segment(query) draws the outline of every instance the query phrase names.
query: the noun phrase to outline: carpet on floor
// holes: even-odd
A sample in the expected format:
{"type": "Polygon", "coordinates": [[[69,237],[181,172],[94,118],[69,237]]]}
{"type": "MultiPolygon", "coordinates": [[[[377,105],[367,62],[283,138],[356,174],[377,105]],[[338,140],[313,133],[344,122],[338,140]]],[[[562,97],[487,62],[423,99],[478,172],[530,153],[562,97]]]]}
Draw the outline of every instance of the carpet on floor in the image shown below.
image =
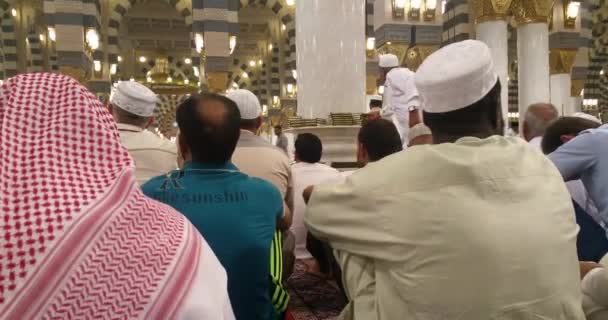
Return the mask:
{"type": "Polygon", "coordinates": [[[317,275],[306,272],[306,264],[302,261],[296,261],[293,273],[287,282],[287,288],[290,295],[290,303],[288,308],[296,320],[330,320],[335,319],[346,305],[346,301],[334,281],[327,280],[317,275]]]}

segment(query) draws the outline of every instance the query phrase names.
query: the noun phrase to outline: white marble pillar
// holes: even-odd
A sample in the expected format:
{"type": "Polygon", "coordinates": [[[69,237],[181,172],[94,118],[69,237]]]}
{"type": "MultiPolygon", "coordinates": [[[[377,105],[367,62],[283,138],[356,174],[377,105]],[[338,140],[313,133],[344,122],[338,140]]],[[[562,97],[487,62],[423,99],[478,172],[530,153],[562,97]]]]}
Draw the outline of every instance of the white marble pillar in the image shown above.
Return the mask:
{"type": "Polygon", "coordinates": [[[561,74],[555,74],[550,76],[551,90],[551,102],[559,111],[560,115],[565,116],[569,116],[575,113],[574,108],[572,104],[571,93],[571,79],[569,74],[559,73],[561,74]]]}
{"type": "Polygon", "coordinates": [[[572,109],[574,113],[581,112],[582,110],[582,97],[578,96],[574,96],[576,97],[570,97],[570,98],[572,109]]]}
{"type": "Polygon", "coordinates": [[[366,48],[365,27],[365,0],[301,0],[296,2],[296,32],[298,87],[298,115],[304,118],[327,118],[330,112],[358,113],[366,111],[365,99],[366,95],[366,59],[365,52],[366,48]]]}
{"type": "Polygon", "coordinates": [[[550,101],[550,78],[549,55],[548,28],[547,23],[530,23],[521,25],[518,29],[518,63],[519,107],[520,121],[522,121],[527,109],[531,104],[550,101]]]}
{"type": "Polygon", "coordinates": [[[476,25],[476,35],[477,39],[487,44],[491,51],[494,64],[500,80],[501,86],[501,101],[503,114],[503,118],[507,120],[508,109],[509,105],[508,100],[508,35],[507,21],[503,20],[494,20],[480,23],[476,25]]]}

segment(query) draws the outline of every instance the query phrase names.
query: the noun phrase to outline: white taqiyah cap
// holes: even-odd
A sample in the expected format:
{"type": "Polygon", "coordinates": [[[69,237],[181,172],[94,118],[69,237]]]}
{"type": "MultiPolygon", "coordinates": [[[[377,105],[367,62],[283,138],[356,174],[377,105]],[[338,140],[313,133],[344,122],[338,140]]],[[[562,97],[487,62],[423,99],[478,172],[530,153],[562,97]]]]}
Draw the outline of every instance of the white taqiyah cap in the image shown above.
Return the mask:
{"type": "Polygon", "coordinates": [[[489,48],[483,42],[475,40],[466,40],[445,46],[429,56],[418,69],[415,76],[415,83],[421,99],[423,109],[429,113],[443,113],[462,109],[471,105],[485,97],[496,84],[498,80],[489,48]]]}
{"type": "Polygon", "coordinates": [[[370,102],[371,100],[375,100],[382,101],[383,99],[384,98],[380,95],[371,95],[370,98],[370,102]]]}
{"type": "Polygon", "coordinates": [[[243,89],[238,89],[227,93],[226,96],[237,104],[239,110],[241,115],[241,119],[246,120],[250,120],[257,119],[262,113],[262,109],[259,101],[257,97],[250,91],[243,89]]]}
{"type": "Polygon", "coordinates": [[[580,112],[578,112],[573,115],[575,117],[581,118],[592,121],[596,123],[601,125],[602,124],[601,120],[594,116],[586,113],[580,112]]]}
{"type": "Polygon", "coordinates": [[[383,68],[387,68],[398,67],[399,65],[399,61],[397,56],[393,54],[384,54],[379,56],[379,67],[383,68]]]}
{"type": "Polygon", "coordinates": [[[145,86],[135,81],[122,81],[114,89],[110,98],[110,103],[117,107],[133,114],[143,117],[149,117],[153,115],[157,102],[157,97],[155,93],[145,86]]]}

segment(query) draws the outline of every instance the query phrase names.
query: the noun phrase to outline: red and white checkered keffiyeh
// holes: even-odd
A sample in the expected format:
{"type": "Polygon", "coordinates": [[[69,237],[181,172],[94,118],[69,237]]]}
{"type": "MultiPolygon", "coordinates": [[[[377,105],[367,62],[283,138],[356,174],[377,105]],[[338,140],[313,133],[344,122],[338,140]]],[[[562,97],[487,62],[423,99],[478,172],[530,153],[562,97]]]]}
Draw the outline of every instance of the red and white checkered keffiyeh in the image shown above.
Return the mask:
{"type": "Polygon", "coordinates": [[[123,319],[146,318],[166,319],[175,317],[197,277],[197,269],[206,245],[195,229],[178,213],[145,197],[139,190],[133,174],[133,162],[128,153],[120,144],[115,124],[111,116],[95,96],[73,79],[57,74],[39,73],[20,75],[8,80],[2,85],[0,95],[0,223],[2,237],[0,241],[0,319],[82,319],[101,318],[123,319]]]}

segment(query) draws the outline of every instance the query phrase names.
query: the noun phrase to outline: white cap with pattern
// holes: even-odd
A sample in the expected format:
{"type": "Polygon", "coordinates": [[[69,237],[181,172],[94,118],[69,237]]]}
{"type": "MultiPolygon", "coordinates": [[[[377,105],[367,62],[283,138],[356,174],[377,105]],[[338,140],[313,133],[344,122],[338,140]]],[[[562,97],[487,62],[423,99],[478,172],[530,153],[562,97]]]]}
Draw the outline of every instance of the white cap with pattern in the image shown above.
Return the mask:
{"type": "Polygon", "coordinates": [[[399,60],[397,56],[393,54],[384,54],[379,56],[379,67],[384,68],[388,68],[399,67],[399,60]]]}
{"type": "Polygon", "coordinates": [[[490,50],[487,45],[480,41],[474,40],[467,40],[451,44],[440,49],[428,57],[419,68],[415,76],[415,83],[421,99],[423,109],[429,113],[445,113],[465,108],[484,98],[494,87],[498,80],[490,50]]]}
{"type": "Polygon", "coordinates": [[[241,115],[241,119],[246,120],[251,120],[256,119],[262,115],[262,109],[259,100],[251,91],[243,89],[237,89],[226,94],[226,97],[230,99],[236,103],[241,115]]]}
{"type": "Polygon", "coordinates": [[[122,81],[114,89],[110,98],[110,103],[117,107],[133,114],[143,117],[149,117],[153,115],[157,102],[157,97],[155,93],[144,85],[134,81],[122,81]]]}

